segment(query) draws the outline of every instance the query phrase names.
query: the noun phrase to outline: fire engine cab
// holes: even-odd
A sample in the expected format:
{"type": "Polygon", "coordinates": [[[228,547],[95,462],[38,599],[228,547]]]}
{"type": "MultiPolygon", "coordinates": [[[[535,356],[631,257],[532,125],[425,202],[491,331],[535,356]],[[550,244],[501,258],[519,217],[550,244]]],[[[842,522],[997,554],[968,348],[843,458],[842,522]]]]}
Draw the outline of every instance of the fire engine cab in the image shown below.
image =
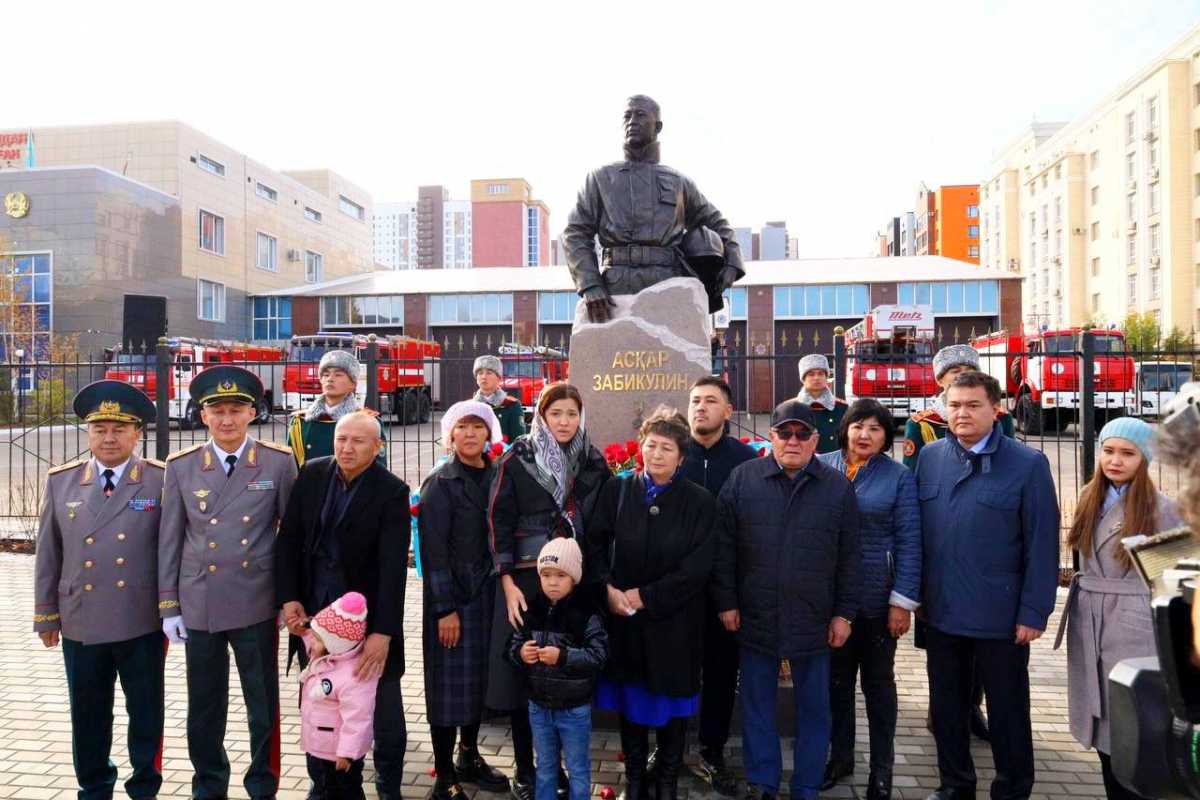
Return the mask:
{"type": "Polygon", "coordinates": [[[937,394],[938,388],[933,376],[932,351],[934,332],[934,314],[930,305],[880,305],[871,311],[858,323],[846,331],[847,373],[846,401],[851,402],[860,398],[873,398],[889,409],[896,420],[903,420],[925,408],[930,398],[937,394]]]}
{"type": "MultiPolygon", "coordinates": [[[[376,375],[380,414],[394,414],[398,423],[405,424],[429,421],[434,403],[440,400],[440,369],[441,347],[438,343],[399,335],[377,337],[376,375]]],[[[322,393],[318,370],[321,357],[329,350],[343,350],[353,353],[365,370],[367,361],[368,339],[366,335],[346,332],[319,332],[315,334],[292,336],[288,352],[288,362],[284,375],[284,404],[288,410],[307,408],[322,393]]],[[[364,373],[356,383],[356,394],[361,404],[365,404],[367,381],[364,373]]]]}
{"type": "MultiPolygon", "coordinates": [[[[1004,391],[1008,410],[1013,414],[1018,429],[1027,434],[1034,435],[1057,430],[1078,419],[1080,404],[1080,372],[1083,328],[1071,328],[1028,333],[1003,331],[978,338],[972,343],[980,354],[981,368],[997,379],[1004,391]]],[[[1094,329],[1092,333],[1095,348],[1094,373],[1094,404],[1097,429],[1108,419],[1124,415],[1133,402],[1134,361],[1127,353],[1124,333],[1118,330],[1094,329]]]]}
{"type": "MultiPolygon", "coordinates": [[[[189,386],[194,377],[209,366],[220,364],[233,364],[255,373],[264,385],[264,401],[257,410],[257,421],[265,422],[282,397],[284,351],[279,348],[225,340],[211,340],[183,337],[172,337],[167,340],[171,355],[168,378],[169,419],[177,421],[184,429],[200,425],[199,410],[190,399],[189,386]]],[[[157,350],[144,353],[125,352],[117,348],[108,351],[105,378],[124,381],[142,390],[153,402],[156,398],[157,382],[157,350]]]]}
{"type": "Polygon", "coordinates": [[[546,384],[568,379],[568,364],[566,354],[560,350],[542,346],[534,346],[503,342],[498,351],[503,367],[503,375],[501,386],[506,392],[520,400],[528,422],[536,409],[536,405],[546,384]]]}

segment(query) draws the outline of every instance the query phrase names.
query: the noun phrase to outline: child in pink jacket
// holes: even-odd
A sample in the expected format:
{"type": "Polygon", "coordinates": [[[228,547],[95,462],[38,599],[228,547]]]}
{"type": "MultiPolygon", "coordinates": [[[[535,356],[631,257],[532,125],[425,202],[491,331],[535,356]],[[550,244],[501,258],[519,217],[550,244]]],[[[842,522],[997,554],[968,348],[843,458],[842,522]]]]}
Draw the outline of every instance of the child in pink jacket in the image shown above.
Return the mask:
{"type": "Polygon", "coordinates": [[[365,596],[350,591],[312,618],[309,631],[303,636],[310,663],[298,676],[301,683],[301,742],[307,757],[307,769],[312,782],[309,794],[310,800],[363,800],[362,776],[364,757],[373,741],[373,716],[378,678],[360,680],[354,675],[363,651],[367,612],[365,596]]]}

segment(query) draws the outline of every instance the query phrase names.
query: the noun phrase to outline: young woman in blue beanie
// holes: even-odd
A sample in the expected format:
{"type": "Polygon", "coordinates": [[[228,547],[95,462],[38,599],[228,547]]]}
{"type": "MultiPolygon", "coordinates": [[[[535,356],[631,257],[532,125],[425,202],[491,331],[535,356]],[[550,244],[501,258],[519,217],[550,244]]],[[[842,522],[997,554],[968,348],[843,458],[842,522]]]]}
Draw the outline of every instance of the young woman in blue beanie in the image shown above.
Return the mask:
{"type": "Polygon", "coordinates": [[[1069,718],[1072,735],[1085,747],[1097,749],[1108,799],[1139,797],[1115,781],[1111,767],[1107,675],[1122,659],[1156,654],[1149,594],[1121,540],[1126,537],[1152,534],[1181,525],[1174,502],[1157,491],[1149,474],[1153,428],[1142,420],[1126,417],[1110,421],[1101,431],[1098,469],[1080,495],[1067,543],[1079,553],[1081,569],[1073,580],[1055,646],[1061,645],[1065,627],[1068,647],[1069,718]]]}

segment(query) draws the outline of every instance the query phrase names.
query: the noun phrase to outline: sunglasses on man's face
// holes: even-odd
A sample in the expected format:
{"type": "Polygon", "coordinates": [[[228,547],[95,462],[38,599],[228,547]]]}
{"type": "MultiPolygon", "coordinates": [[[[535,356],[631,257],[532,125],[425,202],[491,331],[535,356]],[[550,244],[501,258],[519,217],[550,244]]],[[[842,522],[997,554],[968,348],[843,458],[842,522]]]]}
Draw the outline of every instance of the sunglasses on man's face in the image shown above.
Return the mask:
{"type": "Polygon", "coordinates": [[[780,440],[787,441],[793,438],[801,442],[809,440],[813,434],[813,429],[803,426],[796,426],[785,428],[777,428],[773,431],[780,440]]]}

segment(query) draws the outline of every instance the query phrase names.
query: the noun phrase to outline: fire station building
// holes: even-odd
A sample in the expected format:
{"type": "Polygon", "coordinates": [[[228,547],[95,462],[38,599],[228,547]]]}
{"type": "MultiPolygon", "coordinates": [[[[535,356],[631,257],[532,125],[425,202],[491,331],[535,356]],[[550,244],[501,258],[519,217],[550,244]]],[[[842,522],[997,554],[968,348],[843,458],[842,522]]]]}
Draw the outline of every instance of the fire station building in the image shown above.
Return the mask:
{"type": "MultiPolygon", "coordinates": [[[[748,262],[746,276],[728,293],[725,311],[715,316],[715,325],[730,362],[727,371],[740,397],[748,397],[753,411],[765,410],[800,389],[795,361],[808,352],[832,353],[835,328],[848,328],[861,320],[868,310],[882,304],[930,304],[935,314],[935,347],[968,341],[975,336],[1021,323],[1020,277],[936,255],[893,258],[859,258],[748,262]]],[[[476,355],[495,351],[503,341],[542,345],[567,351],[577,297],[566,267],[500,268],[472,270],[381,271],[261,293],[251,299],[254,337],[265,341],[284,337],[279,333],[307,334],[325,330],[403,334],[437,340],[443,347],[443,380],[447,389],[472,387],[471,366],[476,355]]]]}

